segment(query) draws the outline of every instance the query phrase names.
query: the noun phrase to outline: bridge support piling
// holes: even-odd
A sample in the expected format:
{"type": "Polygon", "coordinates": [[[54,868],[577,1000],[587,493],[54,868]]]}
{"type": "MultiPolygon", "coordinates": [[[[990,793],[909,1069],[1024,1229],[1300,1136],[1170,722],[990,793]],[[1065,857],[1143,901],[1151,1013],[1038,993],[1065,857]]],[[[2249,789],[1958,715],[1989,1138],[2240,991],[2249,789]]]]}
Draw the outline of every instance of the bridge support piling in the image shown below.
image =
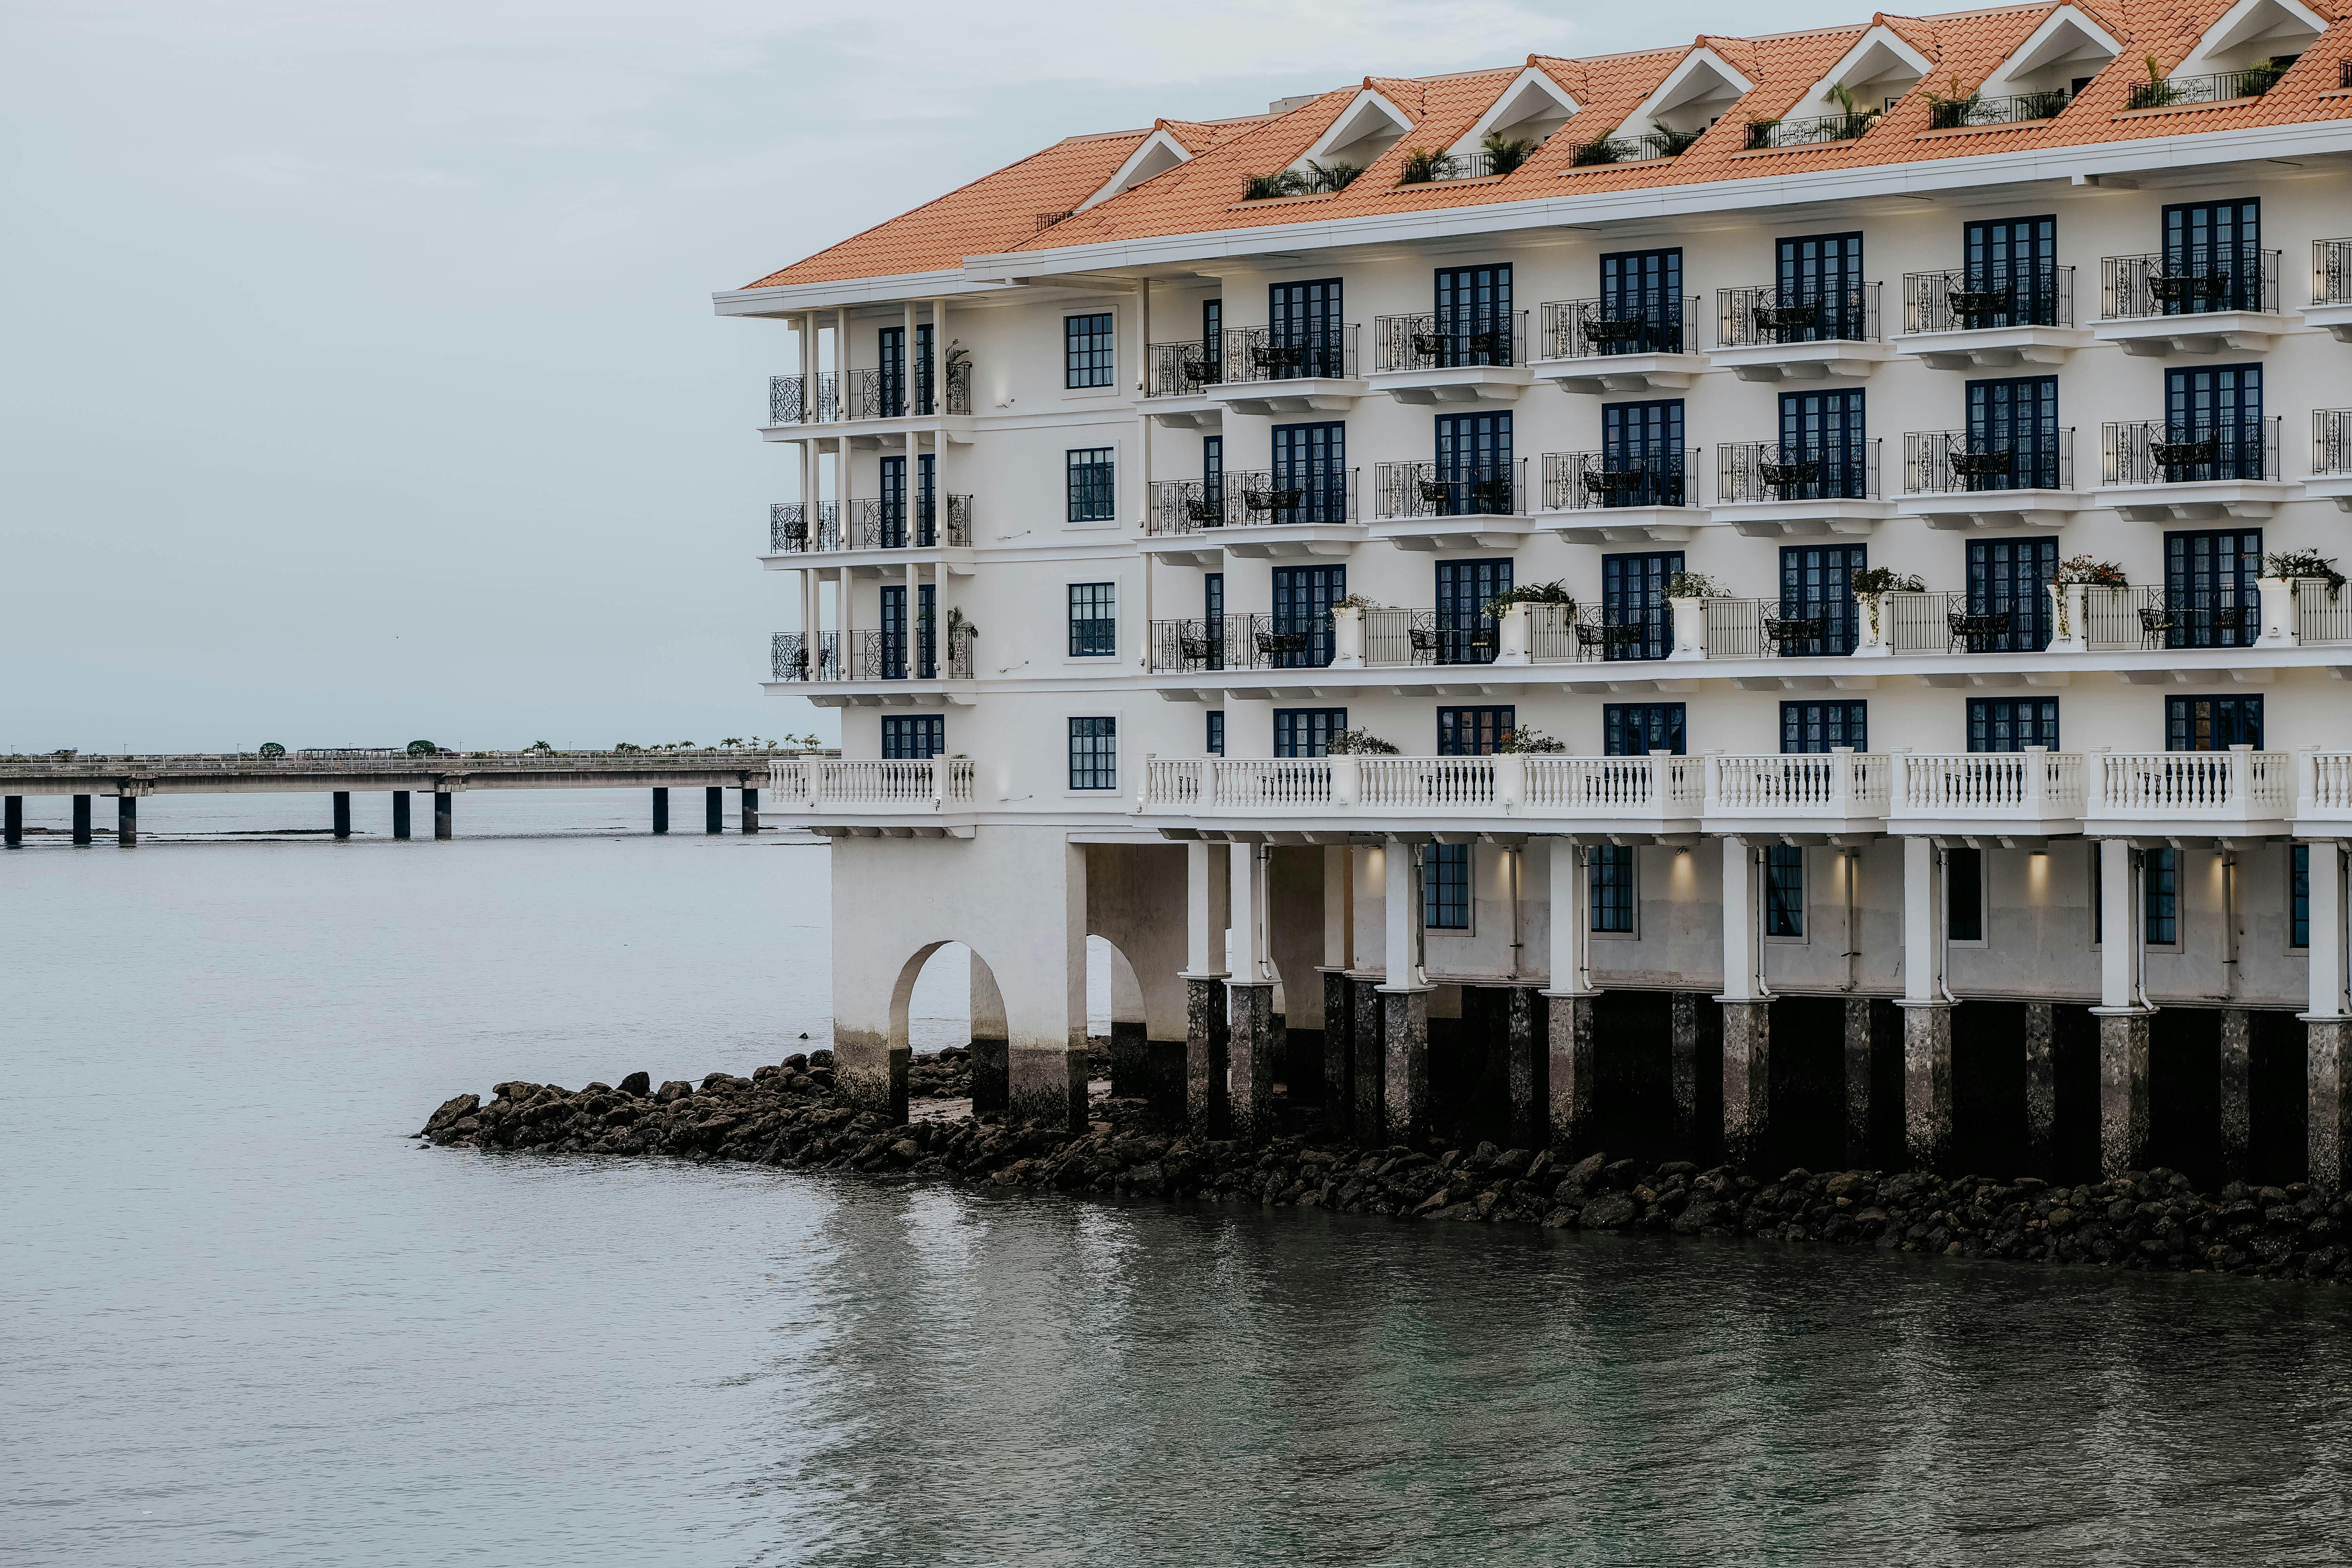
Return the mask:
{"type": "Polygon", "coordinates": [[[706,835],[719,836],[723,834],[724,807],[724,791],[721,786],[706,787],[706,835]]]}
{"type": "Polygon", "coordinates": [[[666,836],[669,829],[669,793],[667,787],[656,786],[652,789],[652,832],[658,836],[666,836]]]}
{"type": "Polygon", "coordinates": [[[21,847],[23,834],[23,795],[7,795],[5,801],[5,845],[8,847],[21,847]]]}
{"type": "Polygon", "coordinates": [[[437,840],[453,839],[453,795],[448,792],[436,792],[434,797],[434,837],[437,840]]]}
{"type": "Polygon", "coordinates": [[[89,795],[74,795],[72,798],[72,842],[79,846],[89,845],[92,840],[91,824],[92,796],[89,795]]]}
{"type": "Polygon", "coordinates": [[[392,795],[393,824],[393,836],[395,840],[408,840],[411,837],[411,806],[410,791],[394,791],[392,795]]]}
{"type": "Polygon", "coordinates": [[[137,812],[137,796],[125,794],[118,796],[118,817],[117,829],[118,844],[127,847],[136,845],[138,838],[137,812]]]}
{"type": "Polygon", "coordinates": [[[759,790],[755,788],[746,788],[741,791],[741,832],[746,835],[753,835],[760,832],[759,810],[759,790]]]}
{"type": "Polygon", "coordinates": [[[332,792],[332,836],[339,840],[350,838],[352,831],[351,793],[347,791],[332,792]]]}

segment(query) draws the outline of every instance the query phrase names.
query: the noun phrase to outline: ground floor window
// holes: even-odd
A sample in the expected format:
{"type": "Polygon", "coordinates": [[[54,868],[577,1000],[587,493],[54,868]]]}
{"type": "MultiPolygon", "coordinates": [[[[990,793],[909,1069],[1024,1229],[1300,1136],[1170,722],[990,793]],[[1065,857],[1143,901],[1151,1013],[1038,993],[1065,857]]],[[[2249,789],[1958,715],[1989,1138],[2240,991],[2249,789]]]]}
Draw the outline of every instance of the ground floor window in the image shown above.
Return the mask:
{"type": "Polygon", "coordinates": [[[882,757],[886,760],[926,760],[941,754],[945,750],[943,716],[885,717],[881,722],[882,757]]]}
{"type": "Polygon", "coordinates": [[[1283,709],[1274,710],[1274,754],[1279,758],[1316,758],[1327,755],[1330,740],[1347,729],[1347,710],[1343,708],[1326,709],[1283,709]]]}
{"type": "Polygon", "coordinates": [[[2144,864],[2145,895],[2145,941],[2148,946],[2173,946],[2178,941],[2179,852],[2169,847],[2146,850],[2144,864]]]}
{"type": "Polygon", "coordinates": [[[1765,878],[1766,934],[1772,937],[1801,938],[1804,934],[1804,866],[1802,847],[1772,844],[1766,849],[1765,878]]]}
{"type": "Polygon", "coordinates": [[[1958,846],[1946,851],[1945,878],[1948,941],[1958,942],[1979,942],[1985,940],[1983,855],[1979,849],[1958,846]]]}
{"type": "Polygon", "coordinates": [[[2294,845],[2290,847],[2289,885],[2290,947],[2306,950],[2310,944],[2310,852],[2308,845],[2294,845]]]}
{"type": "Polygon", "coordinates": [[[1225,753],[1225,714],[1223,710],[1208,710],[1206,714],[1206,725],[1205,748],[1207,754],[1221,756],[1225,753]]]}
{"type": "Polygon", "coordinates": [[[1428,844],[1423,849],[1423,893],[1424,926],[1428,929],[1466,931],[1470,925],[1470,845],[1428,844]]]}
{"type": "MultiPolygon", "coordinates": [[[[1628,845],[1600,845],[1590,850],[1591,928],[1594,932],[1631,934],[1634,930],[1636,898],[1634,847],[1628,845]]],[[[1555,986],[1561,982],[1555,976],[1555,986]]]]}

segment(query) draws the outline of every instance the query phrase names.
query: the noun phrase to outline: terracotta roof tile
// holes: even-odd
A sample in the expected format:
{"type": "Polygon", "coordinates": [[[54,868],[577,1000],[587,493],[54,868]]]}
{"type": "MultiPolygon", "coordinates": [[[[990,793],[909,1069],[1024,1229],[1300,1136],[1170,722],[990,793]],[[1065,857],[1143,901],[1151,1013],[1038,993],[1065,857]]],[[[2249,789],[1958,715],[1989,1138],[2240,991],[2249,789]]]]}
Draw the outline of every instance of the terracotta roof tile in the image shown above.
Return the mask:
{"type": "MultiPolygon", "coordinates": [[[[2071,0],[2125,47],[2055,119],[1942,132],[1930,131],[1928,92],[1958,97],[1982,85],[2062,1],[1923,17],[1881,15],[1850,26],[1747,39],[1703,35],[1687,46],[1587,59],[1528,56],[1581,107],[1521,168],[1504,177],[1397,185],[1397,169],[1412,147],[1444,148],[1461,139],[1526,68],[1518,66],[1424,79],[1372,78],[1323,93],[1290,112],[1209,122],[1159,121],[1194,157],[1042,232],[1035,216],[1074,206],[1101,186],[1150,132],[1072,138],[763,279],[752,287],[948,268],[972,256],[1395,212],[1485,205],[1553,195],[1716,182],[1804,170],[1863,167],[1989,153],[2109,143],[2202,130],[2352,118],[2352,98],[2337,89],[2352,31],[2332,26],[2263,98],[2127,112],[2131,85],[2146,79],[2145,55],[2171,70],[2232,0],[2071,0]],[[1853,141],[1748,152],[1746,122],[1790,113],[1847,51],[1880,23],[1936,62],[1927,79],[1853,141]],[[1695,48],[1710,48],[1756,86],[1681,156],[1669,160],[1575,167],[1575,148],[1612,132],[1695,48]],[[1412,121],[1414,128],[1340,193],[1244,204],[1246,179],[1286,167],[1307,150],[1365,87],[1378,90],[1412,121]]],[[[2324,18],[2340,20],[2347,0],[2305,0],[2324,18]]]]}

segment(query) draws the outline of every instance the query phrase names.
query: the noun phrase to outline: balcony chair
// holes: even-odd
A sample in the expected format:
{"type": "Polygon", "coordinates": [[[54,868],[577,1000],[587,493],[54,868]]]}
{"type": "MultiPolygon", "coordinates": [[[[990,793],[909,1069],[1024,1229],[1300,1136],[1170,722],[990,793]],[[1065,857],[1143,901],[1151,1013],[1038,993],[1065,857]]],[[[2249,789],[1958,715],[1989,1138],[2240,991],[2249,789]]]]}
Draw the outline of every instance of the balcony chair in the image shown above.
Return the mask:
{"type": "Polygon", "coordinates": [[[1983,644],[1991,639],[2008,637],[2011,626],[2014,612],[2003,610],[1990,612],[1948,612],[1947,618],[1950,651],[1984,651],[1983,644]]]}

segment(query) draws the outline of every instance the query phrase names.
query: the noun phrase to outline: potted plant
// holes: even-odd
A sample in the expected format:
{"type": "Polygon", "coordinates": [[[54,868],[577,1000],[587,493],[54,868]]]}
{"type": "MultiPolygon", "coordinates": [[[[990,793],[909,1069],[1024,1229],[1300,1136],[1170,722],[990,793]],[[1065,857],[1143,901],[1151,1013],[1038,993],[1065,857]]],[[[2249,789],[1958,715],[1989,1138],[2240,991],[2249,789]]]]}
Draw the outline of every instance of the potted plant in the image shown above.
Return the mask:
{"type": "Polygon", "coordinates": [[[1397,746],[1362,729],[1350,729],[1333,733],[1327,743],[1326,753],[1332,756],[1379,755],[1399,755],[1400,752],[1397,746]]]}
{"type": "Polygon", "coordinates": [[[1496,175],[1508,174],[1523,165],[1538,148],[1538,143],[1529,140],[1507,138],[1501,131],[1491,131],[1483,137],[1481,145],[1487,161],[1489,174],[1496,175]]]}
{"type": "Polygon", "coordinates": [[[1496,752],[1503,754],[1563,754],[1566,751],[1565,743],[1531,727],[1519,727],[1507,732],[1496,744],[1496,752]]]}
{"type": "Polygon", "coordinates": [[[1311,160],[1307,160],[1307,172],[1301,178],[1305,189],[1312,192],[1335,193],[1343,190],[1364,172],[1362,166],[1337,159],[1328,165],[1311,160]]]}
{"type": "Polygon", "coordinates": [[[1705,127],[1685,131],[1678,131],[1661,125],[1651,134],[1662,156],[1669,158],[1677,157],[1691,148],[1705,132],[1705,127]]]}
{"type": "Polygon", "coordinates": [[[1855,572],[1852,577],[1852,587],[1855,596],[1867,612],[1870,638],[1874,643],[1881,641],[1881,600],[1888,593],[1921,593],[1927,591],[1924,580],[1916,574],[1899,573],[1883,566],[1855,572]]]}
{"type": "Polygon", "coordinates": [[[1447,153],[1416,146],[1407,150],[1401,163],[1398,184],[1420,184],[1452,178],[1457,170],[1457,160],[1447,153]]]}
{"type": "Polygon", "coordinates": [[[1670,574],[1665,595],[1669,599],[1701,599],[1728,597],[1728,591],[1717,585],[1707,574],[1688,571],[1678,571],[1670,574]]]}
{"type": "Polygon", "coordinates": [[[1308,189],[1306,178],[1296,170],[1285,169],[1270,174],[1254,174],[1247,177],[1243,200],[1272,199],[1303,194],[1308,189]]]}
{"type": "Polygon", "coordinates": [[[2338,599],[2347,581],[2346,575],[2336,568],[2335,558],[2323,555],[2315,551],[2271,552],[2264,557],[2265,575],[2293,583],[2312,579],[2323,580],[2326,584],[2328,598],[2331,604],[2338,599]]]}

